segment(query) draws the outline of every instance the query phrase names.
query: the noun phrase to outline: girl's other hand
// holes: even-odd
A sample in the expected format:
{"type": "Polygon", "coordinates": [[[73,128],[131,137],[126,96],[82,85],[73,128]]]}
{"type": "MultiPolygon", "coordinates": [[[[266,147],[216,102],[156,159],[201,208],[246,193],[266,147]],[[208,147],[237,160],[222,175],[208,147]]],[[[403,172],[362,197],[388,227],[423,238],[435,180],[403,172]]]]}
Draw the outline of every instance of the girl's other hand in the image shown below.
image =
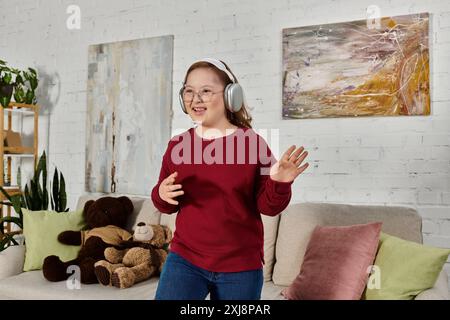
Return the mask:
{"type": "Polygon", "coordinates": [[[162,181],[159,187],[159,195],[161,199],[173,205],[179,205],[178,201],[174,200],[175,197],[185,194],[183,190],[181,190],[182,185],[180,184],[174,184],[176,178],[178,174],[177,172],[174,172],[162,181]]]}
{"type": "Polygon", "coordinates": [[[308,154],[302,146],[296,150],[296,146],[293,145],[285,152],[280,160],[274,165],[272,167],[270,171],[270,176],[274,181],[285,182],[291,182],[301,174],[310,165],[307,163],[301,165],[305,159],[308,154]]]}

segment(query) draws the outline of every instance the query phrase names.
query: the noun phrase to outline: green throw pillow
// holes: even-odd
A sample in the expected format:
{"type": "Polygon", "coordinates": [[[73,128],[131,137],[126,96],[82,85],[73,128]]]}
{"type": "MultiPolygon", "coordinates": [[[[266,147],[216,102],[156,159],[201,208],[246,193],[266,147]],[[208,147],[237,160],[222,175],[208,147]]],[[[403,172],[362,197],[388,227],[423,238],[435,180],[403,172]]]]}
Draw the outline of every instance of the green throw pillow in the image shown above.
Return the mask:
{"type": "Polygon", "coordinates": [[[423,291],[433,287],[450,253],[450,249],[436,248],[405,240],[381,232],[380,238],[380,242],[374,265],[378,266],[381,280],[379,288],[366,288],[364,298],[368,300],[410,300],[414,298],[423,291]]]}
{"type": "Polygon", "coordinates": [[[23,271],[27,271],[42,269],[43,261],[48,255],[55,255],[61,258],[62,261],[68,261],[77,257],[80,246],[73,246],[61,244],[56,237],[63,231],[67,230],[80,231],[84,226],[83,210],[70,212],[38,211],[32,211],[22,208],[23,216],[23,232],[25,240],[25,259],[23,271]]]}

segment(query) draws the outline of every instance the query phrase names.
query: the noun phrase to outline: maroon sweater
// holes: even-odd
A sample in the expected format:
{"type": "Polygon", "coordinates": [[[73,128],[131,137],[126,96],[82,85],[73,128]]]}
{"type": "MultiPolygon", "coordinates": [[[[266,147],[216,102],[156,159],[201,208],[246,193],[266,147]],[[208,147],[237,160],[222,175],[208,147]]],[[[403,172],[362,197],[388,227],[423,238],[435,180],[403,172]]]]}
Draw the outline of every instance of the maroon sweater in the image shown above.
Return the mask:
{"type": "Polygon", "coordinates": [[[264,139],[251,129],[241,128],[226,136],[214,139],[203,139],[192,128],[172,138],[163,157],[159,179],[152,191],[151,197],[156,208],[163,213],[171,214],[177,212],[175,233],[169,249],[199,267],[214,272],[235,272],[259,269],[264,263],[264,232],[260,213],[274,217],[286,208],[291,198],[291,182],[287,183],[274,181],[270,177],[268,170],[276,161],[264,139]],[[174,206],[161,199],[158,191],[161,181],[175,171],[179,172],[174,184],[181,184],[184,194],[175,198],[180,203],[174,206]]]}

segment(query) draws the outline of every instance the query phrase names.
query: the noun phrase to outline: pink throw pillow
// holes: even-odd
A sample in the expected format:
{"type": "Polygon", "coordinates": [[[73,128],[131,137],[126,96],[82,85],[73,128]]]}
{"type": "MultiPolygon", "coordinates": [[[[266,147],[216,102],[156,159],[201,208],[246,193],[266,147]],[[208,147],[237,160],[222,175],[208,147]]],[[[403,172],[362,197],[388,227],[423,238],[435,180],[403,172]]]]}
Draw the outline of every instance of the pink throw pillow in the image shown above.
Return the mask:
{"type": "Polygon", "coordinates": [[[282,295],[290,300],[359,300],[363,294],[369,274],[368,269],[374,262],[378,246],[382,223],[374,223],[347,226],[317,226],[314,230],[306,250],[300,273],[289,287],[282,290],[282,295]]]}

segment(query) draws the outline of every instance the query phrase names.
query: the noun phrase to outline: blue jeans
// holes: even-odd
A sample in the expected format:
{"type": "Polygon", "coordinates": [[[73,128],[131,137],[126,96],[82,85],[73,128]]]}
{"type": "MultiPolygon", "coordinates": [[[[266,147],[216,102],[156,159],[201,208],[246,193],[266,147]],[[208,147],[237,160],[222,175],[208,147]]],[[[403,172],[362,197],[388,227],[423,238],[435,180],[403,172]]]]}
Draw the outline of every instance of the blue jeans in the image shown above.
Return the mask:
{"type": "Polygon", "coordinates": [[[155,298],[155,300],[204,300],[210,292],[210,300],[260,300],[263,283],[263,270],[261,269],[239,272],[211,272],[196,266],[174,252],[169,252],[161,273],[155,298]]]}

